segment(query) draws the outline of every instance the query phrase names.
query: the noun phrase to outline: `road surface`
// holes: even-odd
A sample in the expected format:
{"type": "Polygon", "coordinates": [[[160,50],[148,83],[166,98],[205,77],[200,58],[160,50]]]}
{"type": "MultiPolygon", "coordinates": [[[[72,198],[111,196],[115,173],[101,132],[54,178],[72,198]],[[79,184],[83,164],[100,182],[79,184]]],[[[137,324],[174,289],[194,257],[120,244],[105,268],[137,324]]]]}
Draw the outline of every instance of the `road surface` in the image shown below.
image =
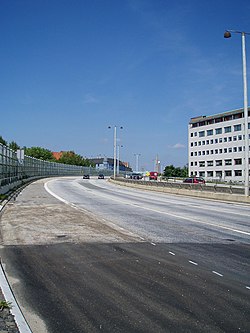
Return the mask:
{"type": "Polygon", "coordinates": [[[73,178],[67,178],[40,180],[28,186],[16,200],[8,205],[1,217],[1,257],[16,297],[34,333],[97,332],[250,332],[250,205],[226,203],[124,188],[111,184],[105,180],[73,178]]]}

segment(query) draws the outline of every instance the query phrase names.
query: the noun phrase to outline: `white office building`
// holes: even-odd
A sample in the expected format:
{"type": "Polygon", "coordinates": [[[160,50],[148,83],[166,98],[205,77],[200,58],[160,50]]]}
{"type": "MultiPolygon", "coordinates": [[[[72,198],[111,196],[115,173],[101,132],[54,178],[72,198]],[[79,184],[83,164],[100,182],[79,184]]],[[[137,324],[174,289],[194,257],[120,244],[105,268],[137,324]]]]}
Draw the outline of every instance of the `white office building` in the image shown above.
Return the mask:
{"type": "MultiPolygon", "coordinates": [[[[190,119],[188,133],[188,144],[189,174],[191,176],[200,176],[205,178],[208,180],[219,180],[237,182],[244,182],[245,156],[245,141],[244,110],[242,109],[235,110],[210,116],[201,116],[190,119]]],[[[250,138],[250,107],[248,110],[248,126],[247,133],[250,138]]]]}

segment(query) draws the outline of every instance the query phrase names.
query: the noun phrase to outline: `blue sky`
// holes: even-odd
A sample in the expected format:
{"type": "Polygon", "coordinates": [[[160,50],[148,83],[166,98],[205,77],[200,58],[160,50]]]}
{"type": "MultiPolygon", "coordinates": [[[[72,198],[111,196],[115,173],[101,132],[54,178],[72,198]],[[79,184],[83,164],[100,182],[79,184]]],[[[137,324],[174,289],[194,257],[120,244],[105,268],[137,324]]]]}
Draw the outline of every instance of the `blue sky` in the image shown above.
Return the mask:
{"type": "MultiPolygon", "coordinates": [[[[1,115],[0,134],[7,142],[15,141],[21,146],[39,146],[53,151],[72,150],[85,157],[113,156],[113,130],[107,126],[124,126],[117,133],[118,144],[123,146],[120,150],[121,160],[128,161],[135,169],[136,159],[135,154],[140,154],[139,167],[152,171],[157,154],[163,168],[167,165],[184,166],[187,162],[187,127],[191,117],[214,114],[243,107],[241,36],[234,33],[231,39],[223,39],[224,29],[230,29],[250,32],[250,0],[240,0],[232,2],[221,0],[80,0],[0,0],[0,111],[1,115]]],[[[250,36],[246,38],[248,73],[249,77],[250,61],[250,36]]]]}

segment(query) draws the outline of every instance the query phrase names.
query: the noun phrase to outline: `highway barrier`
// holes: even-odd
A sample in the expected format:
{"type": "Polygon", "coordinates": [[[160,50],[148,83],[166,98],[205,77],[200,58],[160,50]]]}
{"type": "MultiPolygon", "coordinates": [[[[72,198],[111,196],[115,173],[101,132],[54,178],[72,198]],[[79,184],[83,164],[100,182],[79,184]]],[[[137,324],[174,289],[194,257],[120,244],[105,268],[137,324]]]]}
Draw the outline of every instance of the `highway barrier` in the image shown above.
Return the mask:
{"type": "Polygon", "coordinates": [[[185,195],[203,198],[221,200],[233,202],[250,203],[250,197],[244,196],[244,188],[232,185],[213,185],[185,183],[157,181],[133,180],[119,177],[111,180],[121,185],[143,189],[169,193],[180,195],[185,195]]]}
{"type": "Polygon", "coordinates": [[[92,167],[85,167],[46,161],[23,155],[22,157],[16,152],[4,145],[0,144],[0,195],[3,195],[25,183],[29,182],[32,180],[45,177],[58,176],[79,176],[85,173],[92,174],[96,173],[96,169],[92,167]]]}

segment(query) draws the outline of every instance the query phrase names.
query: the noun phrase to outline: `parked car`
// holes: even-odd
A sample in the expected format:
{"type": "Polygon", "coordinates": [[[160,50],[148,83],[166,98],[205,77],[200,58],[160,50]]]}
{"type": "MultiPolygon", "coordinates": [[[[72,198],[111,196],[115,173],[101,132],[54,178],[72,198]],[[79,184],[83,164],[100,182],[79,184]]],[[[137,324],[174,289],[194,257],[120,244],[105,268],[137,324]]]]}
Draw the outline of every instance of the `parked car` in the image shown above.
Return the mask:
{"type": "Polygon", "coordinates": [[[98,177],[98,179],[104,179],[104,175],[103,174],[99,174],[98,177]]]}
{"type": "Polygon", "coordinates": [[[83,177],[83,179],[90,179],[90,176],[88,174],[84,174],[83,177]]]}
{"type": "Polygon", "coordinates": [[[130,175],[130,179],[135,179],[139,180],[143,178],[143,175],[140,173],[133,173],[130,175]]]}
{"type": "Polygon", "coordinates": [[[200,177],[188,177],[190,178],[187,178],[182,182],[186,183],[201,184],[205,184],[205,182],[204,178],[200,177]]]}

